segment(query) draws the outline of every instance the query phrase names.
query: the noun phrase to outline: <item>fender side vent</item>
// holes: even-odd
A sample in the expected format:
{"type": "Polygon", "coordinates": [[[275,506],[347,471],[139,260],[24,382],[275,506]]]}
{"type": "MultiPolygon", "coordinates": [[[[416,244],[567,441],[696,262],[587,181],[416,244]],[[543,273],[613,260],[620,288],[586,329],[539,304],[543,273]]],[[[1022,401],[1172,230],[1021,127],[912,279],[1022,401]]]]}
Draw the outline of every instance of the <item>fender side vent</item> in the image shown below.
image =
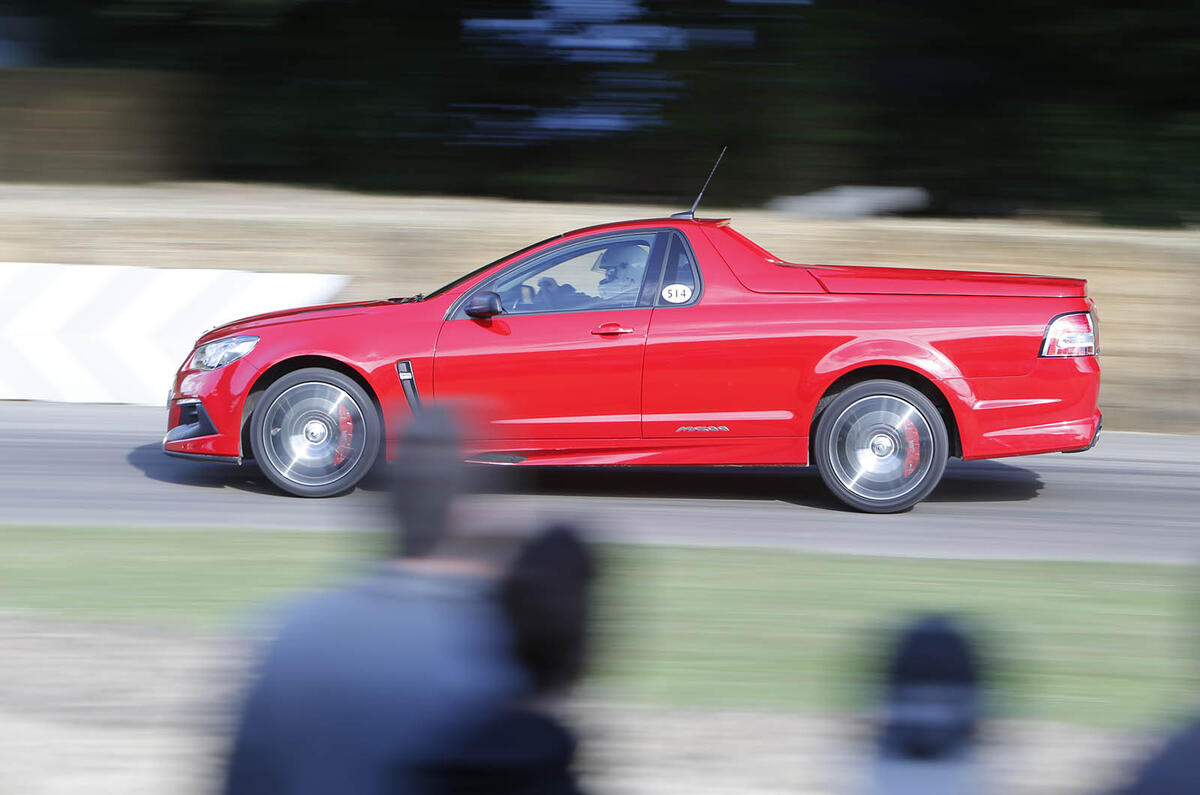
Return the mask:
{"type": "Polygon", "coordinates": [[[417,388],[411,362],[407,360],[396,361],[396,368],[409,408],[414,415],[421,411],[421,400],[417,388]]]}

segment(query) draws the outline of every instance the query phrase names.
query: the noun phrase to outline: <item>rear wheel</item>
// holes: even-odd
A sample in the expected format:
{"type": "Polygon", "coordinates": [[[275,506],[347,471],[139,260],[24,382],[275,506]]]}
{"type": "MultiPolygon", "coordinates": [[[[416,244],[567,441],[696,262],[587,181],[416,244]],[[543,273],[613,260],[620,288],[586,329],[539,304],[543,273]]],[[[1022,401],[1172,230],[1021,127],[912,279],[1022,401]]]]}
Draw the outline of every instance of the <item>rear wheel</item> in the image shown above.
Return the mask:
{"type": "Polygon", "coordinates": [[[851,386],[833,399],[819,418],[814,445],[815,462],[826,486],[845,504],[860,511],[882,513],[905,510],[923,499],[940,483],[950,448],[945,424],[933,403],[917,389],[902,383],[884,380],[873,380],[851,386]]]}
{"type": "Polygon", "coordinates": [[[290,494],[308,497],[332,496],[348,491],[370,470],[376,459],[382,433],[381,423],[372,400],[354,380],[338,372],[322,368],[305,368],[285,375],[270,386],[256,406],[251,419],[250,440],[255,459],[270,480],[290,494]]]}

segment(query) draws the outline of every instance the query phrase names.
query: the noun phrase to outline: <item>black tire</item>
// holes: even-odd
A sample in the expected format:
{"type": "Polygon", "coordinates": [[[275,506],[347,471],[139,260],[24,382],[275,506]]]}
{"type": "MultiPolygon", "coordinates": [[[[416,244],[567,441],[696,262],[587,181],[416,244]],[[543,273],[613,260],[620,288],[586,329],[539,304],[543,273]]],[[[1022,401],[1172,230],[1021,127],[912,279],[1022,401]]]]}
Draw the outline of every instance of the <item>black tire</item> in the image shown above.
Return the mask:
{"type": "Polygon", "coordinates": [[[853,509],[874,513],[898,512],[911,507],[929,495],[942,479],[949,450],[949,440],[944,421],[934,404],[920,391],[906,384],[887,380],[872,380],[853,385],[839,394],[826,406],[818,419],[814,443],[814,459],[823,480],[834,496],[853,509]]]}
{"type": "Polygon", "coordinates": [[[270,385],[254,409],[250,424],[250,443],[255,458],[260,468],[271,481],[290,494],[305,497],[328,497],[348,492],[370,471],[377,458],[382,438],[382,425],[374,402],[359,384],[344,374],[323,368],[305,368],[287,374],[270,385]]]}

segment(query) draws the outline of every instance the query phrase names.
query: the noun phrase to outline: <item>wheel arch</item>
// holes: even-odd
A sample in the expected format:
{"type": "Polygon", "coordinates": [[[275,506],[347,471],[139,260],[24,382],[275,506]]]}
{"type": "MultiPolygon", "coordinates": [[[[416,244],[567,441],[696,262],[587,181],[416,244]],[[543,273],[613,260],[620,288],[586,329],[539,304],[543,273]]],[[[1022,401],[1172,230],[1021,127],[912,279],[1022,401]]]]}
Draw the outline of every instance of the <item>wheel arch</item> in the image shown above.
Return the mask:
{"type": "Polygon", "coordinates": [[[265,370],[256,377],[243,404],[240,433],[241,456],[246,459],[253,458],[253,452],[250,442],[250,419],[260,398],[273,383],[289,373],[305,368],[316,367],[336,371],[354,380],[370,397],[383,429],[383,438],[386,438],[386,425],[381,402],[375,390],[363,373],[348,363],[331,357],[318,355],[302,355],[280,360],[265,370]]]}
{"type": "Polygon", "coordinates": [[[941,415],[950,440],[949,454],[954,457],[962,457],[962,447],[958,421],[949,398],[935,382],[926,375],[914,369],[894,364],[874,364],[856,368],[841,374],[826,388],[816,405],[809,422],[809,462],[813,461],[813,446],[816,435],[816,427],[825,408],[844,390],[856,384],[876,379],[896,381],[913,387],[929,398],[941,415]]]}

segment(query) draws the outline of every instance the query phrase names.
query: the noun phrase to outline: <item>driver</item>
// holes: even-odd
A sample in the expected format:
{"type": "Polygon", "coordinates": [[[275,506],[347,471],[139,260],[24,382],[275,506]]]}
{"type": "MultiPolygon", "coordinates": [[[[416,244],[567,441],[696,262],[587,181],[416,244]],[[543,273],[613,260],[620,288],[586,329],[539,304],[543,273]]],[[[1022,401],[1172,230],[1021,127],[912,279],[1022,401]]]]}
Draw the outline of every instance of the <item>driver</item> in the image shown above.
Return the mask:
{"type": "Polygon", "coordinates": [[[599,283],[600,298],[613,299],[635,297],[640,287],[649,253],[641,246],[631,243],[610,246],[590,269],[596,272],[603,271],[605,275],[599,283]]]}

